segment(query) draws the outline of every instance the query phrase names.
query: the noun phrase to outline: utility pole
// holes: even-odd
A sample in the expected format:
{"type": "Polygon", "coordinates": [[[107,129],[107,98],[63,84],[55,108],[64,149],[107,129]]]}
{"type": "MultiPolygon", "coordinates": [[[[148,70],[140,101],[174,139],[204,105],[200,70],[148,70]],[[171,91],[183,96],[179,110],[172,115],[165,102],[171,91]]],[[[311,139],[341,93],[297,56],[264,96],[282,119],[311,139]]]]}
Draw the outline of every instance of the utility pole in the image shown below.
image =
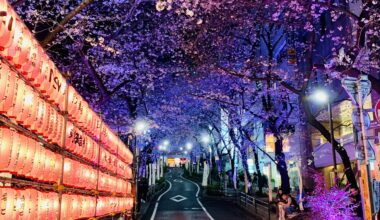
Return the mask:
{"type": "Polygon", "coordinates": [[[347,77],[342,80],[342,84],[346,91],[347,91],[351,98],[352,103],[354,107],[353,112],[353,122],[355,130],[354,135],[361,137],[359,138],[355,138],[357,152],[357,158],[358,168],[360,171],[360,175],[359,179],[360,183],[360,188],[362,200],[363,217],[367,220],[374,219],[372,216],[373,205],[372,200],[372,192],[371,175],[369,162],[368,149],[366,135],[366,126],[364,118],[364,113],[363,106],[367,97],[370,93],[371,89],[371,83],[366,75],[361,75],[359,79],[351,77],[347,77]]]}

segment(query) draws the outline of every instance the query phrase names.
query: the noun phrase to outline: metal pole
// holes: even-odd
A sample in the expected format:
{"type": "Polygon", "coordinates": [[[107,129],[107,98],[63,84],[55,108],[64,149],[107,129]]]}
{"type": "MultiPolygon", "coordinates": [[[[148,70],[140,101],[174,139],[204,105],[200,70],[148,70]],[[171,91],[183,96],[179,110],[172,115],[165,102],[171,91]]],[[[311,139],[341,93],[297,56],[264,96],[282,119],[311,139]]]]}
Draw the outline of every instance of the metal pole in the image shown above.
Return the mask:
{"type": "Polygon", "coordinates": [[[136,137],[133,133],[133,140],[132,140],[134,147],[134,160],[135,176],[134,180],[135,184],[135,206],[134,215],[134,219],[136,219],[138,218],[139,210],[139,204],[138,187],[138,183],[139,165],[139,152],[138,150],[136,137]]]}
{"type": "Polygon", "coordinates": [[[333,123],[333,119],[331,103],[329,100],[328,105],[329,120],[330,130],[330,137],[331,141],[330,142],[332,147],[333,163],[334,181],[333,179],[335,186],[338,183],[337,178],[338,177],[337,173],[337,169],[336,154],[334,143],[334,132],[333,123]]]}

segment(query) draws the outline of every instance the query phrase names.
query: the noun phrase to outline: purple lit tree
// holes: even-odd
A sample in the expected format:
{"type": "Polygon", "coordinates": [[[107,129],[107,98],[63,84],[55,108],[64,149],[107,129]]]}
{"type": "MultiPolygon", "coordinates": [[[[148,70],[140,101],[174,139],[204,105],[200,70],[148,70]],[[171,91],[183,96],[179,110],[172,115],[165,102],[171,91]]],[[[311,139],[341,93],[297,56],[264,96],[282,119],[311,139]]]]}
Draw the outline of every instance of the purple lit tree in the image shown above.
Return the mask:
{"type": "Polygon", "coordinates": [[[349,220],[358,219],[354,217],[354,211],[355,205],[350,197],[348,190],[332,187],[334,188],[328,189],[322,176],[314,171],[312,176],[315,181],[315,187],[312,195],[306,197],[307,203],[310,207],[311,211],[310,216],[311,219],[342,220],[349,220]]]}

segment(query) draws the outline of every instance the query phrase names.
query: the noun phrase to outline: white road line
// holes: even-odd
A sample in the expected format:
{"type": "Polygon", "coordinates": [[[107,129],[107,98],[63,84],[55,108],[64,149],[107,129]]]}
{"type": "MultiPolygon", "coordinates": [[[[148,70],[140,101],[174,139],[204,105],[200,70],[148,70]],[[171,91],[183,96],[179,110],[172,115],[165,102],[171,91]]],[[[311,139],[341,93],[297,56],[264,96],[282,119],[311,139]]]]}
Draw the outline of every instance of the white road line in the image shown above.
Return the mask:
{"type": "Polygon", "coordinates": [[[214,219],[209,213],[200,201],[198,196],[200,191],[200,188],[198,184],[192,181],[181,176],[181,178],[182,178],[191,182],[197,186],[197,190],[196,197],[199,204],[203,210],[210,219],[210,220],[214,220],[214,219]]]}
{"type": "Polygon", "coordinates": [[[172,186],[171,182],[167,180],[165,181],[169,183],[169,188],[163,193],[159,196],[156,202],[154,210],[150,219],[150,220],[154,220],[157,210],[159,202],[162,196],[166,194],[167,192],[171,190],[172,186]]]}

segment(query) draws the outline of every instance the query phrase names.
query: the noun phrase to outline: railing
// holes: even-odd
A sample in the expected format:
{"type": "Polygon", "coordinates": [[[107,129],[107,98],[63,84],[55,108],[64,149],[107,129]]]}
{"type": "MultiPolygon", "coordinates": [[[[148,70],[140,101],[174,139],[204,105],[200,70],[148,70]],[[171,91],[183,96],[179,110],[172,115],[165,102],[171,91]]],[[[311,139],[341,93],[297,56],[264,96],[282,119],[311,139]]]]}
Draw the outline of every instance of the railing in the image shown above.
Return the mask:
{"type": "MultiPolygon", "coordinates": [[[[267,213],[268,219],[272,218],[271,217],[271,208],[270,203],[257,199],[254,197],[242,192],[240,192],[239,203],[240,205],[244,206],[248,209],[252,208],[253,210],[254,208],[255,213],[258,213],[258,206],[263,210],[267,213]]],[[[263,214],[265,213],[261,213],[259,214],[263,214]]]]}

